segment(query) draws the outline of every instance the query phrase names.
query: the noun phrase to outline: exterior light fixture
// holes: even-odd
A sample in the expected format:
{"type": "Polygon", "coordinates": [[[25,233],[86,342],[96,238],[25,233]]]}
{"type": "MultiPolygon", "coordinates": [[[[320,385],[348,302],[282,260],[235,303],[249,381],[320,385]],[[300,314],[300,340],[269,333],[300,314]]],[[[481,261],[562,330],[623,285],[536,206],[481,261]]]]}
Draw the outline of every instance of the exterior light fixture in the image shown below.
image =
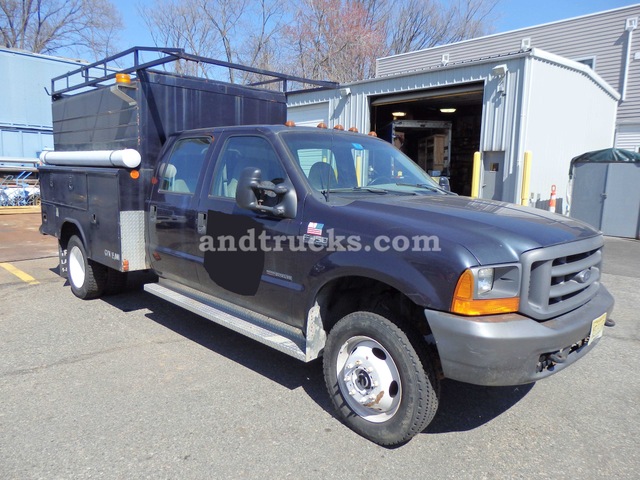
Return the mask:
{"type": "Polygon", "coordinates": [[[392,115],[395,117],[402,117],[406,116],[406,112],[399,111],[397,112],[392,112],[392,115]]]}
{"type": "Polygon", "coordinates": [[[456,108],[440,108],[440,112],[443,113],[454,113],[456,112],[456,108]]]}
{"type": "Polygon", "coordinates": [[[506,64],[501,64],[494,67],[493,66],[492,73],[497,77],[504,77],[508,71],[508,68],[506,64]]]}

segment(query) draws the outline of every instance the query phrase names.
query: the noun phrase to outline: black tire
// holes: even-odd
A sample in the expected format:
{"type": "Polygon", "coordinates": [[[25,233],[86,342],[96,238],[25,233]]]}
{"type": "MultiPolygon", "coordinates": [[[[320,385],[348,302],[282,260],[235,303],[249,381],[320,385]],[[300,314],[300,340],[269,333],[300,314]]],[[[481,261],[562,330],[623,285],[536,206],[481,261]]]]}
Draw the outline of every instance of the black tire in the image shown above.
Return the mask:
{"type": "Polygon", "coordinates": [[[29,196],[27,200],[27,204],[31,206],[40,206],[41,204],[41,198],[40,194],[33,194],[29,196]]]}
{"type": "Polygon", "coordinates": [[[346,316],[337,323],[330,332],[324,350],[324,376],[330,396],[341,420],[358,434],[380,445],[389,446],[401,445],[426,428],[435,415],[438,407],[439,385],[425,351],[421,349],[418,339],[409,336],[388,319],[372,312],[356,312],[346,316]]]}
{"type": "Polygon", "coordinates": [[[69,240],[67,245],[68,273],[68,277],[72,292],[79,298],[84,299],[91,299],[99,297],[104,293],[107,281],[107,267],[88,259],[86,253],[84,246],[80,238],[74,235],[69,240]]]}
{"type": "Polygon", "coordinates": [[[115,295],[121,293],[126,289],[127,281],[128,277],[127,272],[121,272],[112,268],[108,268],[105,292],[103,292],[107,295],[115,295]]]}

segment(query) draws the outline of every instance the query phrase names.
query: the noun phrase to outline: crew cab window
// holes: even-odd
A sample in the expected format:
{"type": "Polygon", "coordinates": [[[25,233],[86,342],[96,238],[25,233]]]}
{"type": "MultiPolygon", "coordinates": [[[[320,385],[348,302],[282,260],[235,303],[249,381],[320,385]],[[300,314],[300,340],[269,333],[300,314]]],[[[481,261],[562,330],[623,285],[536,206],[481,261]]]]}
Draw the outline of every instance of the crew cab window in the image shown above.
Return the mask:
{"type": "Polygon", "coordinates": [[[209,137],[199,137],[197,138],[186,138],[178,140],[174,146],[168,160],[160,166],[159,177],[160,184],[159,191],[166,192],[186,194],[194,194],[200,174],[211,140],[209,137]]]}
{"type": "Polygon", "coordinates": [[[266,139],[256,136],[233,136],[226,141],[219,158],[210,193],[211,196],[235,198],[238,182],[243,169],[250,167],[261,169],[263,181],[270,181],[276,184],[281,183],[286,179],[286,174],[273,147],[266,139]]]}

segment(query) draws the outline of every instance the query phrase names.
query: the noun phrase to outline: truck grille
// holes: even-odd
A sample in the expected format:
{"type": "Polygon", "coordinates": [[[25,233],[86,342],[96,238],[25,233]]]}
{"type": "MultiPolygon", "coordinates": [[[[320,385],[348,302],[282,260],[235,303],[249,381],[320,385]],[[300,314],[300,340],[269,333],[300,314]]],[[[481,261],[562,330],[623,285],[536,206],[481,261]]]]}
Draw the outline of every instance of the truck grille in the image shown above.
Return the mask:
{"type": "Polygon", "coordinates": [[[599,285],[602,257],[603,236],[599,236],[584,240],[530,251],[523,254],[521,260],[523,267],[523,281],[520,308],[522,313],[539,320],[545,320],[578,308],[596,295],[599,285]]]}

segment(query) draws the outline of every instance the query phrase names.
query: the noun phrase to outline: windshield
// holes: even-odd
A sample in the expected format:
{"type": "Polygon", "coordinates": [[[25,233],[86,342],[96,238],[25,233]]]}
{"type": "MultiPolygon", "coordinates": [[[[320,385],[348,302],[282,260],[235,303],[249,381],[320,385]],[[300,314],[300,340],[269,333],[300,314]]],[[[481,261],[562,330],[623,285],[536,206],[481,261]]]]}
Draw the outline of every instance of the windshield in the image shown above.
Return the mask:
{"type": "Polygon", "coordinates": [[[329,131],[300,131],[283,132],[281,137],[294,157],[298,162],[310,185],[319,192],[346,191],[391,191],[404,192],[416,188],[441,191],[429,175],[399,150],[388,143],[379,139],[359,134],[340,134],[329,131]]]}

